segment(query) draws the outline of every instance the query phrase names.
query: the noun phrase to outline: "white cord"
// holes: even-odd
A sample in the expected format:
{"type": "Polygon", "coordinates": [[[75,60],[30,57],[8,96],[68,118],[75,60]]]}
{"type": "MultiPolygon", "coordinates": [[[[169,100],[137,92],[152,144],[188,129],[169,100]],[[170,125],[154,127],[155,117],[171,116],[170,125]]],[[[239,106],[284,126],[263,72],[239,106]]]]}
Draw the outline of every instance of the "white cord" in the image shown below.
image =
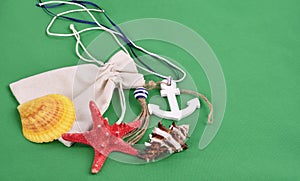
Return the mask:
{"type": "MultiPolygon", "coordinates": [[[[80,4],[71,2],[61,1],[46,1],[48,2],[39,3],[39,6],[43,6],[49,4],[61,4],[59,3],[73,5],[81,7],[83,9],[79,9],[71,10],[60,13],[53,17],[46,29],[48,35],[57,36],[75,36],[73,32],[73,34],[68,34],[52,33],[50,32],[50,28],[51,28],[55,20],[60,16],[71,13],[75,12],[79,12],[83,11],[87,12],[96,24],[98,25],[99,29],[103,30],[111,34],[120,47],[122,48],[125,53],[129,55],[128,51],[118,39],[115,34],[116,34],[115,32],[101,25],[96,19],[90,11],[100,12],[104,12],[96,9],[88,9],[84,6],[80,4]]],[[[89,30],[84,30],[87,31],[89,30]]]]}
{"type": "MultiPolygon", "coordinates": [[[[186,72],[182,69],[171,62],[163,57],[160,56],[154,53],[148,51],[143,48],[138,46],[130,40],[129,40],[133,45],[136,48],[147,54],[157,58],[158,59],[159,59],[169,64],[179,70],[183,75],[180,79],[176,80],[177,79],[173,79],[174,82],[180,82],[184,80],[186,76],[186,72]]],[[[165,76],[147,69],[145,70],[145,68],[140,66],[137,64],[138,67],[142,69],[157,76],[161,77],[165,79],[166,79],[170,76],[165,76]]]]}
{"type": "Polygon", "coordinates": [[[76,51],[77,56],[82,60],[86,62],[94,63],[92,62],[94,62],[100,65],[101,66],[105,65],[104,64],[102,61],[98,60],[95,58],[90,54],[82,43],[80,39],[80,36],[75,28],[73,24],[72,25],[71,23],[70,28],[73,32],[75,37],[77,40],[75,49],[76,51]],[[79,53],[79,49],[78,45],[80,45],[83,50],[92,60],[87,59],[80,55],[82,54],[79,53]]]}
{"type": "Polygon", "coordinates": [[[122,111],[120,116],[117,122],[115,123],[117,124],[119,124],[117,125],[121,124],[124,118],[126,110],[126,102],[124,93],[122,85],[122,81],[119,81],[119,86],[118,88],[120,100],[121,108],[122,111]]]}
{"type": "MultiPolygon", "coordinates": [[[[79,34],[87,31],[94,30],[103,30],[109,32],[114,38],[121,48],[129,55],[128,51],[127,50],[120,42],[115,35],[117,35],[121,37],[124,37],[120,33],[113,30],[111,30],[101,25],[96,19],[90,11],[93,11],[101,13],[104,10],[92,9],[88,9],[82,5],[81,5],[77,3],[61,1],[47,1],[49,2],[45,2],[38,4],[41,6],[49,4],[53,4],[62,3],[66,4],[75,5],[81,7],[82,9],[71,10],[63,12],[58,14],[52,19],[47,28],[47,34],[54,36],[75,36],[73,32],[73,34],[62,34],[54,33],[50,32],[50,29],[57,17],[67,14],[75,12],[79,12],[86,11],[91,17],[98,26],[98,27],[87,28],[77,32],[79,34]]],[[[148,51],[141,47],[136,45],[135,43],[130,40],[129,40],[132,45],[139,50],[158,59],[167,63],[179,70],[183,75],[182,78],[178,79],[179,80],[174,79],[175,82],[181,82],[186,76],[186,72],[182,69],[163,57],[160,56],[154,53],[148,51]]],[[[136,64],[139,68],[147,72],[166,79],[169,77],[152,71],[145,68],[137,64],[136,64]]],[[[88,54],[86,50],[85,52],[88,54]]],[[[82,43],[81,46],[83,47],[82,43]]]]}
{"type": "MultiPolygon", "coordinates": [[[[53,36],[65,37],[74,36],[74,34],[70,34],[54,33],[50,31],[50,30],[54,23],[57,18],[66,14],[68,14],[76,12],[80,12],[87,11],[84,9],[73,9],[75,10],[71,10],[60,13],[53,17],[49,24],[48,25],[46,29],[47,34],[53,36]]],[[[97,9],[88,9],[88,10],[98,12],[100,13],[104,11],[102,11],[97,9]]],[[[104,30],[102,27],[97,27],[97,29],[104,30]]],[[[42,6],[42,3],[38,4],[41,6],[42,6]]],[[[81,33],[80,30],[79,33],[81,33]]]]}

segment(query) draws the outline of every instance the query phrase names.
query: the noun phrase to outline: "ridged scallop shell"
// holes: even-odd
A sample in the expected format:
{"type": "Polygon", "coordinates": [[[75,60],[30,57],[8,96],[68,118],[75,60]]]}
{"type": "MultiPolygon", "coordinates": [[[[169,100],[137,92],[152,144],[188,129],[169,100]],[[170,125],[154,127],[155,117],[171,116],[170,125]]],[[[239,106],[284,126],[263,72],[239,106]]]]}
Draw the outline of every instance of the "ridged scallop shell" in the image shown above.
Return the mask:
{"type": "Polygon", "coordinates": [[[29,101],[18,106],[18,110],[21,118],[23,135],[29,140],[36,143],[49,142],[59,138],[64,133],[69,131],[73,124],[75,119],[75,108],[71,100],[67,97],[62,95],[56,94],[50,94],[45,96],[29,101]]]}

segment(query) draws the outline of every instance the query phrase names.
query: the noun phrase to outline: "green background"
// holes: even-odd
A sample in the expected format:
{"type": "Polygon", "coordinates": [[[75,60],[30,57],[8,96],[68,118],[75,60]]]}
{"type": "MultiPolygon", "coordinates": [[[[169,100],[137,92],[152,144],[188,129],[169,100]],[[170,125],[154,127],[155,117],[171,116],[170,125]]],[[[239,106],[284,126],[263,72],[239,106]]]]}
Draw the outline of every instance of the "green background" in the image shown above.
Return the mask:
{"type": "MultiPolygon", "coordinates": [[[[74,51],[74,38],[62,38],[50,37],[45,34],[45,29],[51,17],[35,6],[35,1],[16,1],[2,0],[0,6],[0,65],[1,69],[0,74],[1,115],[0,128],[1,145],[0,162],[0,180],[163,180],[300,180],[300,132],[299,107],[300,98],[299,94],[300,58],[300,10],[300,0],[262,0],[242,1],[238,0],[216,1],[192,0],[186,1],[172,0],[132,1],[134,0],[92,1],[101,5],[116,23],[120,23],[135,19],[146,18],[160,18],[169,19],[184,24],[199,33],[209,44],[217,55],[224,72],[227,88],[227,106],[222,126],[213,142],[204,150],[198,150],[198,143],[205,124],[197,124],[196,130],[188,141],[189,149],[159,162],[143,165],[131,165],[121,163],[108,159],[100,173],[96,175],[90,175],[90,168],[93,157],[93,150],[89,147],[78,144],[68,149],[58,142],[46,144],[36,144],[29,142],[22,136],[21,125],[16,108],[18,104],[8,88],[9,84],[22,78],[53,69],[76,64],[78,59],[74,51]]],[[[205,94],[209,95],[209,86],[202,70],[196,69],[190,64],[180,59],[187,70],[199,80],[199,88],[205,94]]],[[[165,46],[158,43],[140,43],[156,53],[172,55],[172,48],[160,49],[165,46]]],[[[207,109],[201,109],[199,121],[204,123],[207,109]]],[[[69,22],[64,21],[56,27],[64,29],[69,22]]],[[[94,35],[89,34],[84,38],[87,43],[93,39],[94,35]]],[[[181,53],[174,53],[175,58],[181,57],[181,53]]]]}

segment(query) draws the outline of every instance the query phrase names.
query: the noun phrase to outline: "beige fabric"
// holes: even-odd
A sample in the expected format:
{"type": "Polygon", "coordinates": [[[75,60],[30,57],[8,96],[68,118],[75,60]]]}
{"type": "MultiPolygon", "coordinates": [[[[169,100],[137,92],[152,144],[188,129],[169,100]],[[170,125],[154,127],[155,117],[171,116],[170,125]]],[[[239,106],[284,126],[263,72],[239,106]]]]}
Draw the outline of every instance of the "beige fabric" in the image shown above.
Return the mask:
{"type": "MultiPolygon", "coordinates": [[[[92,126],[92,121],[88,107],[90,100],[95,100],[102,114],[106,111],[109,105],[115,88],[121,84],[124,89],[136,88],[144,85],[145,81],[142,74],[139,74],[135,64],[131,57],[126,54],[122,51],[120,51],[113,55],[110,59],[103,67],[99,67],[93,64],[85,64],[53,70],[20,80],[11,84],[10,85],[11,90],[19,103],[21,104],[30,100],[49,94],[62,94],[72,99],[76,108],[76,120],[70,132],[83,132],[89,130],[92,126]]],[[[59,140],[67,146],[71,146],[71,143],[60,138],[59,140]]]]}

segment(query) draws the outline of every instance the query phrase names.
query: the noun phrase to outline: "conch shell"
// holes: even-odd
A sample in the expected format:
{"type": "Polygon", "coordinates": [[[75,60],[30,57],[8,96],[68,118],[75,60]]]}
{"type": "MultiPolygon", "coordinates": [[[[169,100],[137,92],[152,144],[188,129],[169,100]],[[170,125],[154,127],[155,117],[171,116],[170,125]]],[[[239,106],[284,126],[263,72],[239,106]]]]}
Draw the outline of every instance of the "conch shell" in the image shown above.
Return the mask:
{"type": "Polygon", "coordinates": [[[142,152],[136,157],[146,160],[147,162],[154,161],[167,155],[175,153],[180,152],[187,149],[189,147],[188,146],[185,142],[188,137],[189,125],[182,125],[178,126],[173,122],[171,126],[168,128],[164,127],[162,123],[160,121],[157,128],[155,126],[152,132],[149,136],[150,137],[150,141],[145,143],[146,149],[145,147],[144,152],[142,152]]]}
{"type": "Polygon", "coordinates": [[[68,97],[58,94],[51,94],[29,101],[18,106],[18,110],[21,118],[23,135],[29,140],[37,143],[50,142],[61,137],[62,134],[69,131],[72,126],[74,122],[76,117],[75,112],[75,108],[72,102],[68,97]]]}

